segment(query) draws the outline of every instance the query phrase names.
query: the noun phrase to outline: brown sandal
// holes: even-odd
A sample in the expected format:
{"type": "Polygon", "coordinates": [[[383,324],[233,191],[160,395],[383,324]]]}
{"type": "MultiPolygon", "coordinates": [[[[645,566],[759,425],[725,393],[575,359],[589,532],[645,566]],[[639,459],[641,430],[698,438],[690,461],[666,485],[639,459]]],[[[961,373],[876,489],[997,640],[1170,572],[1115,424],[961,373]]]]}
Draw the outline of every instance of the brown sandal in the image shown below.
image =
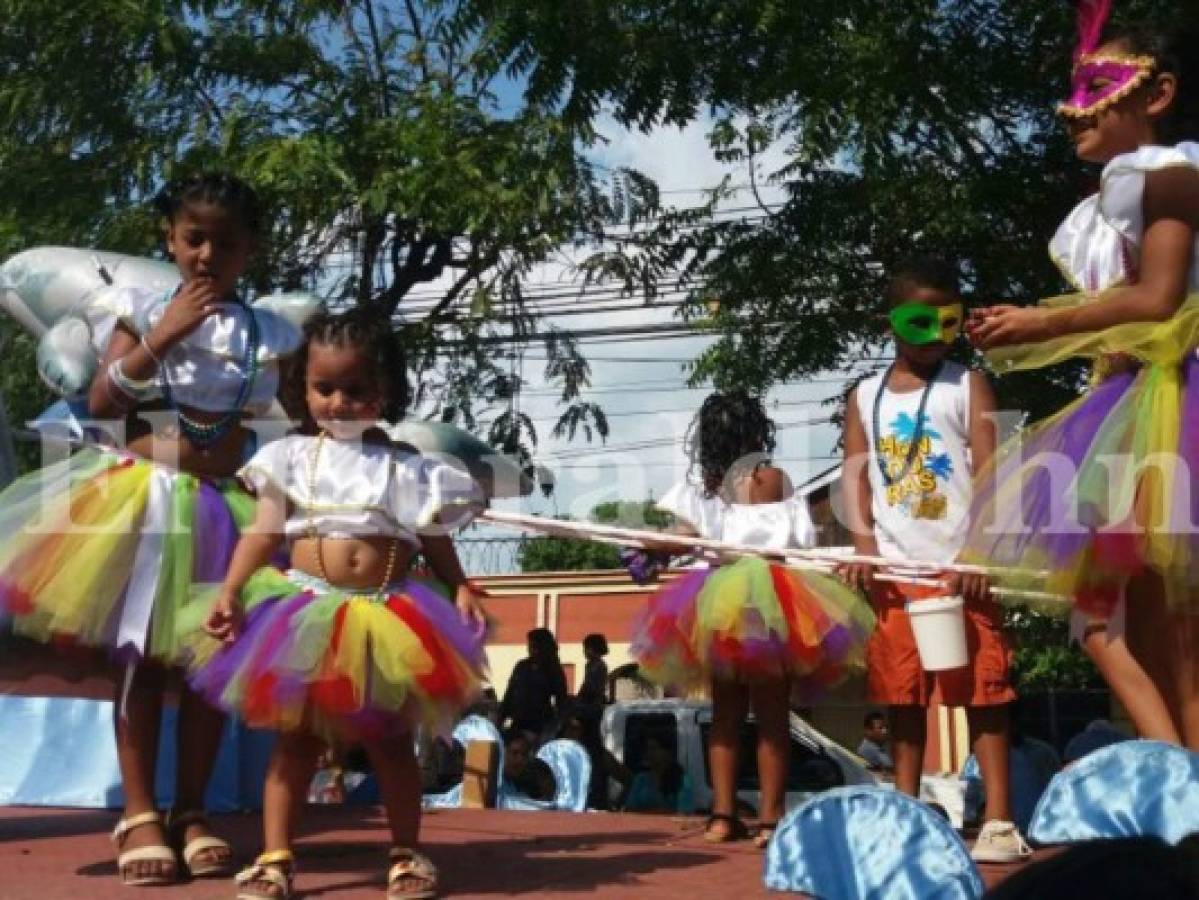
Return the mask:
{"type": "Polygon", "coordinates": [[[395,847],[390,850],[389,858],[393,863],[388,873],[387,900],[429,900],[438,896],[438,873],[432,862],[425,856],[414,850],[407,848],[395,847]],[[423,887],[405,890],[398,888],[397,883],[404,879],[415,880],[423,883],[423,887]]]}

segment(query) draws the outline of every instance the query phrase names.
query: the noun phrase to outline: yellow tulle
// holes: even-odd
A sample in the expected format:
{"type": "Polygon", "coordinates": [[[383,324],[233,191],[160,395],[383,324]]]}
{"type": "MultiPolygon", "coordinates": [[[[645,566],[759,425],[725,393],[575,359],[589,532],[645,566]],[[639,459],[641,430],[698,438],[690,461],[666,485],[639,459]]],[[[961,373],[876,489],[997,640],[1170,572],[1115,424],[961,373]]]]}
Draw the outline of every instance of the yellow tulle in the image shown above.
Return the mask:
{"type": "MultiPolygon", "coordinates": [[[[1191,517],[1192,474],[1188,462],[1198,455],[1181,429],[1185,412],[1195,409],[1195,397],[1187,404],[1184,364],[1199,344],[1199,295],[1191,295],[1171,318],[1162,322],[1132,322],[1093,332],[1067,335],[1038,343],[998,348],[985,353],[986,361],[998,374],[1042,367],[1074,358],[1091,358],[1101,367],[1105,356],[1124,353],[1143,364],[1128,387],[1089,434],[1079,423],[1087,419],[1086,407],[1094,395],[1088,393],[1002,447],[978,477],[979,488],[992,487],[990,499],[974,509],[974,521],[996,525],[1000,534],[1006,521],[1024,521],[1022,491],[1036,458],[1026,459],[1025,448],[1038,447],[1051,453],[1069,433],[1072,443],[1084,438],[1088,444],[1069,485],[1058,485],[1056,491],[1091,514],[1090,526],[1097,532],[1124,529],[1139,561],[1162,578],[1171,603],[1178,606],[1194,596],[1199,583],[1191,517]],[[997,472],[1009,473],[996,484],[997,472]]],[[[1017,560],[1005,557],[1001,539],[989,542],[1002,563],[1034,568],[1055,568],[1043,589],[1076,596],[1080,586],[1102,581],[1112,559],[1103,544],[1091,546],[1065,564],[1050,562],[1034,541],[1017,560]]],[[[1074,294],[1042,301],[1042,306],[1059,308],[1101,301],[1103,297],[1074,294]]],[[[1104,537],[1108,548],[1120,545],[1104,537]]]]}
{"type": "MultiPolygon", "coordinates": [[[[1199,344],[1199,295],[1191,295],[1171,318],[1162,322],[1134,322],[1113,326],[1102,331],[1071,334],[1031,344],[1021,344],[993,349],[985,353],[987,364],[998,374],[1050,366],[1076,357],[1095,358],[1109,354],[1126,353],[1149,365],[1176,365],[1189,352],[1199,344]]],[[[1051,308],[1065,308],[1103,301],[1101,295],[1070,294],[1043,300],[1039,305],[1051,308]]]]}

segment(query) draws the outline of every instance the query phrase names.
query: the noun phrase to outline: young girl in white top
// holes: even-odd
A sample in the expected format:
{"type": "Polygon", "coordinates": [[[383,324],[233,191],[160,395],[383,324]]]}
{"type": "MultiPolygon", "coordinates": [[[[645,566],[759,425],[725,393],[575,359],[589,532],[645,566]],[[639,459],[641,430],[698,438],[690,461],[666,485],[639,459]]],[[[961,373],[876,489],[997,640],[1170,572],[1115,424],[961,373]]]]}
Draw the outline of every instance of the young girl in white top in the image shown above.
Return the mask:
{"type": "Polygon", "coordinates": [[[118,320],[89,393],[90,414],[123,430],[123,447],[88,447],[13,484],[0,497],[0,612],[12,613],[17,631],[39,640],[101,648],[126,663],[126,675],[116,692],[116,740],[126,811],[115,832],[120,878],[130,886],[174,883],[182,874],[177,852],[191,876],[228,875],[233,861],[230,846],[212,835],[200,811],[221,736],[221,716],[188,689],[180,697],[177,743],[179,758],[174,807],[165,826],[155,809],[155,766],[167,669],[181,662],[175,622],[194,582],[222,579],[241,525],[252,517],[253,501],[232,479],[253,439],[247,421],[266,413],[278,391],[280,359],[298,348],[300,332],[283,318],[240,300],[236,288],[254,249],[261,218],[255,193],[245,183],[225,175],[204,173],[169,184],[157,200],[166,222],[166,242],[183,278],[178,289],[165,294],[130,288],[118,294],[118,320]]]}
{"type": "Polygon", "coordinates": [[[1081,160],[1104,165],[1099,190],[1071,212],[1050,244],[1051,255],[1080,293],[1035,307],[997,306],[977,311],[969,336],[1000,372],[1046,365],[1077,355],[1096,360],[1096,382],[1088,393],[999,452],[991,472],[981,481],[969,549],[986,562],[1051,571],[1048,589],[1072,598],[1083,643],[1143,736],[1199,748],[1199,532],[1195,488],[1199,464],[1199,142],[1199,58],[1193,14],[1178,13],[1192,24],[1173,33],[1106,26],[1109,2],[1083,4],[1070,99],[1060,106],[1081,160]]]}
{"type": "Polygon", "coordinates": [[[204,626],[210,638],[193,635],[192,686],[217,705],[254,725],[280,730],[264,792],[265,852],[237,878],[241,900],[289,898],[295,866],[291,850],[292,828],[312,778],[323,740],[362,742],[370,756],[388,814],[393,839],[387,896],[394,899],[434,896],[438,877],[429,859],[416,852],[420,811],[420,776],[413,750],[412,728],[419,722],[446,731],[479,689],[482,670],[482,618],[476,596],[462,574],[446,529],[466,523],[482,499],[471,477],[462,471],[393,446],[376,426],[380,419],[396,419],[403,406],[403,368],[388,323],[356,310],[339,316],[321,315],[306,326],[307,342],[299,358],[307,414],[304,432],[267,444],[240,472],[258,493],[257,517],[242,537],[204,626]],[[457,590],[453,601],[403,575],[417,549],[457,590]],[[285,540],[289,546],[292,569],[285,574],[266,565],[285,540]]]}
{"type": "MultiPolygon", "coordinates": [[[[711,691],[714,718],[709,747],[714,799],[705,837],[714,843],[747,837],[746,826],[735,816],[737,759],[740,727],[751,705],[758,727],[758,768],[761,785],[760,825],[755,842],[764,847],[783,813],[789,750],[789,703],[794,685],[829,686],[863,663],[863,647],[874,620],[865,601],[834,578],[769,563],[758,557],[744,557],[732,564],[686,572],[652,598],[634,631],[632,651],[646,674],[655,681],[685,689],[707,687],[711,691]]],[[[657,505],[677,518],[677,532],[768,549],[803,548],[815,543],[815,531],[804,499],[794,496],[784,472],[770,465],[766,456],[775,447],[774,426],[758,400],[741,393],[716,393],[706,399],[686,440],[689,456],[700,471],[699,483],[684,482],[670,489],[657,505]]]]}

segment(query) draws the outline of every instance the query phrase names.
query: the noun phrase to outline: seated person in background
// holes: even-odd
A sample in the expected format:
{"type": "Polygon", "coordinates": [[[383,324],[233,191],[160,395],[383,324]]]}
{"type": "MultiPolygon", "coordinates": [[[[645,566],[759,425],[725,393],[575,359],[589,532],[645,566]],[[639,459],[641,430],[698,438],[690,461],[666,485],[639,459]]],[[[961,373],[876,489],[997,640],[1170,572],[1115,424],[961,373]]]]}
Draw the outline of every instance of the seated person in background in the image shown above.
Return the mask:
{"type": "Polygon", "coordinates": [[[532,743],[528,735],[518,729],[510,729],[504,736],[503,781],[512,785],[521,775],[532,757],[532,743]]]}
{"type": "Polygon", "coordinates": [[[1086,727],[1067,742],[1064,752],[1064,764],[1068,766],[1090,753],[1107,746],[1131,739],[1129,735],[1117,728],[1108,720],[1100,718],[1090,721],[1086,727]]]}
{"type": "Polygon", "coordinates": [[[889,737],[886,716],[883,712],[875,710],[866,714],[863,724],[863,739],[857,749],[857,754],[864,759],[871,770],[883,772],[894,772],[894,763],[889,752],[889,737]]]}
{"type": "Polygon", "coordinates": [[[534,756],[527,763],[519,775],[513,782],[513,787],[520,793],[533,800],[548,802],[554,800],[557,792],[557,785],[551,768],[545,761],[534,756]]]}
{"type": "Polygon", "coordinates": [[[689,778],[677,761],[667,743],[655,735],[649,735],[646,740],[646,757],[648,769],[637,773],[633,778],[625,802],[626,811],[690,814],[694,813],[693,789],[689,778]]]}
{"type": "Polygon", "coordinates": [[[567,718],[560,733],[560,738],[574,741],[582,745],[589,755],[592,766],[592,772],[587,804],[589,809],[608,810],[611,805],[609,789],[611,779],[620,785],[622,795],[628,789],[632,776],[631,772],[613,753],[603,746],[600,730],[600,716],[588,712],[577,711],[567,718]]]}

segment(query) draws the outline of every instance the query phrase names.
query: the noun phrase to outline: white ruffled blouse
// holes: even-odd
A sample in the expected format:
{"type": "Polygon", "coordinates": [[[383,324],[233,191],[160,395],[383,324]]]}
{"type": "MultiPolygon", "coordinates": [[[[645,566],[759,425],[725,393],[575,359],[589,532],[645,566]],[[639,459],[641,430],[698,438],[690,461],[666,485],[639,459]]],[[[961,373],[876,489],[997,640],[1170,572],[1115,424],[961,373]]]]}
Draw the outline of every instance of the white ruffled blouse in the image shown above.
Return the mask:
{"type": "MultiPolygon", "coordinates": [[[[1172,147],[1147,146],[1115,158],[1104,167],[1099,192],[1082,201],[1064,221],[1050,243],[1050,254],[1065,276],[1078,291],[1095,292],[1137,280],[1144,229],[1142,199],[1146,173],[1174,167],[1199,168],[1199,143],[1185,142],[1172,147]]],[[[1199,242],[1197,244],[1189,280],[1191,290],[1199,289],[1199,242]]]]}
{"type": "Polygon", "coordinates": [[[755,504],[730,503],[718,496],[707,497],[701,487],[685,481],[672,486],[656,504],[658,508],[671,514],[694,529],[702,537],[767,549],[805,548],[815,546],[816,532],[805,500],[795,495],[778,502],[755,504]]]}
{"type": "MultiPolygon", "coordinates": [[[[220,414],[233,408],[247,376],[246,351],[249,340],[249,316],[253,316],[258,326],[257,373],[244,409],[252,415],[262,415],[269,409],[278,391],[280,360],[300,347],[302,335],[296,326],[272,311],[232,302],[221,302],[217,310],[165,353],[150,396],[161,396],[163,381],[168,381],[173,398],[179,405],[220,414]]],[[[137,335],[144,335],[161,320],[171,294],[131,287],[120,291],[113,299],[118,320],[137,335]]]]}
{"type": "Polygon", "coordinates": [[[284,531],[289,540],[310,535],[313,527],[323,537],[354,537],[378,535],[396,537],[417,545],[421,531],[436,523],[444,530],[465,526],[484,505],[483,494],[467,472],[443,462],[385,445],[325,438],[319,445],[316,436],[290,435],[262,446],[238,474],[258,491],[271,484],[284,493],[292,505],[284,531]]]}

